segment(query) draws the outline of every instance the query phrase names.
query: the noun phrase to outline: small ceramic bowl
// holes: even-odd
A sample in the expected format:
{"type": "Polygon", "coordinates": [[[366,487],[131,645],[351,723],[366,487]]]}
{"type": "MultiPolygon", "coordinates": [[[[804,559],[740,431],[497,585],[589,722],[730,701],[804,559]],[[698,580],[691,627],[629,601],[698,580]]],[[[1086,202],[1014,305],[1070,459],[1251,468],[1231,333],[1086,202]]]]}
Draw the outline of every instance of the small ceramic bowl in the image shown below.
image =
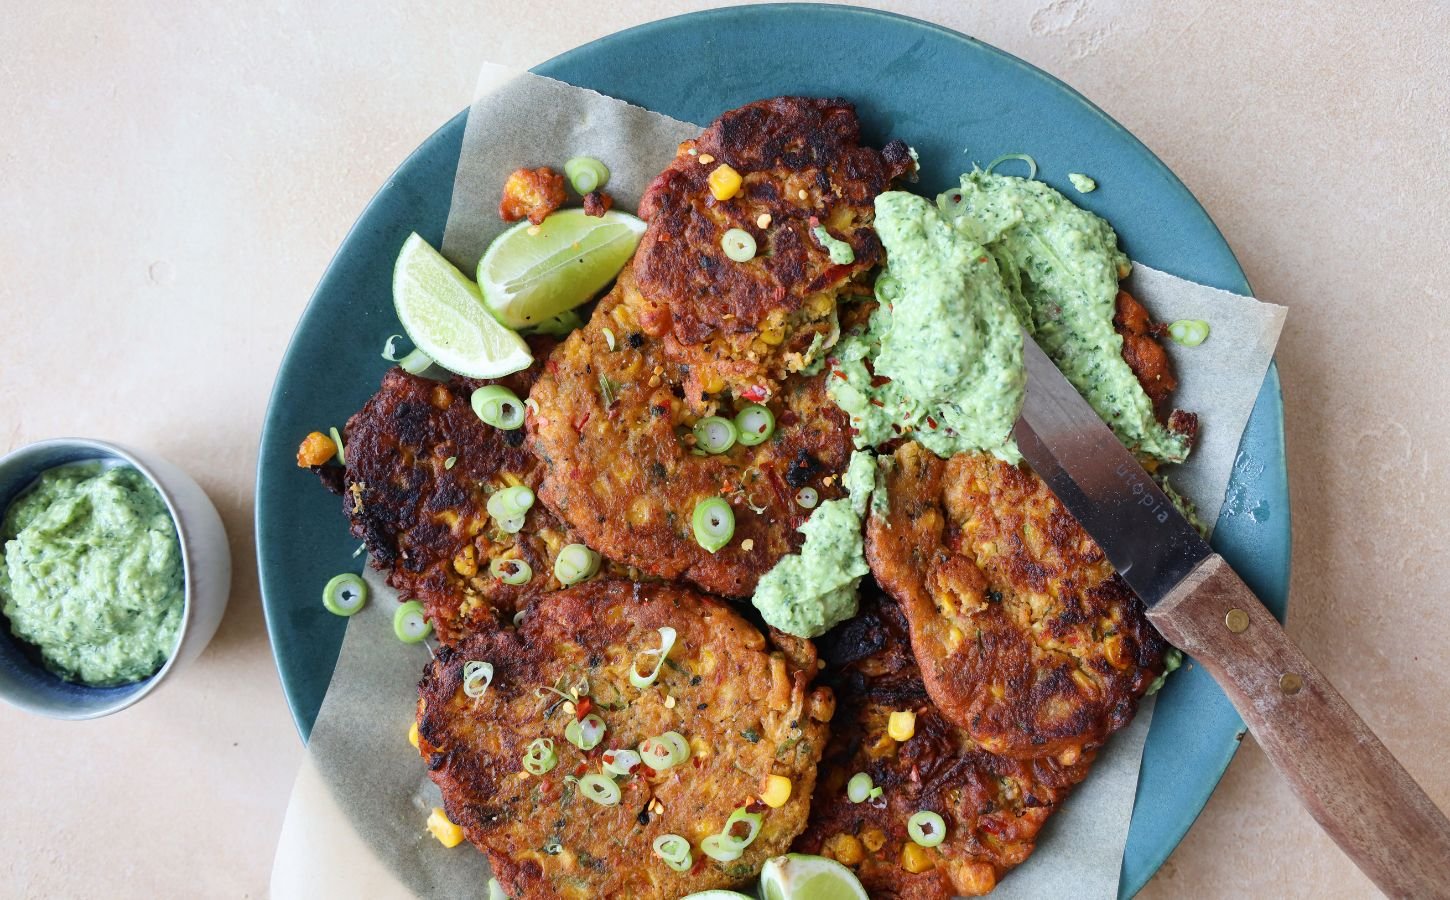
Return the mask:
{"type": "Polygon", "coordinates": [[[112,687],[95,687],[64,681],[42,667],[11,633],[8,621],[0,615],[0,698],[26,711],[61,719],[78,720],[102,717],[127,708],[148,695],[177,670],[194,660],[211,640],[223,616],[229,595],[231,563],[228,541],[218,511],[197,483],[180,469],[155,455],[96,440],[67,438],[39,442],[18,449],[0,458],[0,514],[46,470],[70,463],[98,461],[105,465],[128,465],[143,474],[157,490],[167,506],[178,532],[184,573],[184,606],[181,628],[167,661],[156,673],[140,681],[112,687]]]}

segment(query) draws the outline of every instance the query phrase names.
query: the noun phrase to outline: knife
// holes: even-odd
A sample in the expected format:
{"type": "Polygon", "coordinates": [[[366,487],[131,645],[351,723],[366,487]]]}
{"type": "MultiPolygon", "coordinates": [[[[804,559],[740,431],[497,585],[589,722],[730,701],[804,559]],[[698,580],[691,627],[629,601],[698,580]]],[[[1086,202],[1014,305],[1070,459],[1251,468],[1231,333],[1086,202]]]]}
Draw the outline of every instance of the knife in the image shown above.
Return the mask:
{"type": "Polygon", "coordinates": [[[1199,662],[1219,683],[1263,749],[1314,818],[1350,858],[1388,897],[1450,898],[1450,822],[1284,631],[1282,627],[1220,555],[1214,552],[1030,336],[1023,333],[1028,392],[1013,434],[1024,458],[1092,538],[1147,609],[1147,616],[1163,637],[1199,662]]]}

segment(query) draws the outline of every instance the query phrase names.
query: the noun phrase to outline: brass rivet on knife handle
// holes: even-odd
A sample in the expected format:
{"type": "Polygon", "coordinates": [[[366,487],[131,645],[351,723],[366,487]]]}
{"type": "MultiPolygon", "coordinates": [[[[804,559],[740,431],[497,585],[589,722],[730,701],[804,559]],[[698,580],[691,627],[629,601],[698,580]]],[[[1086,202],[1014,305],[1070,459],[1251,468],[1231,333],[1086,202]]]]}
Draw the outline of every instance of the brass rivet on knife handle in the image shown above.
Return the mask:
{"type": "Polygon", "coordinates": [[[1283,694],[1291,696],[1296,694],[1303,688],[1303,677],[1296,673],[1290,672],[1282,675],[1279,680],[1279,685],[1283,694]]]}
{"type": "Polygon", "coordinates": [[[1225,616],[1225,626],[1232,632],[1236,634],[1246,631],[1249,626],[1249,615],[1243,610],[1238,608],[1234,608],[1229,610],[1225,616]]]}

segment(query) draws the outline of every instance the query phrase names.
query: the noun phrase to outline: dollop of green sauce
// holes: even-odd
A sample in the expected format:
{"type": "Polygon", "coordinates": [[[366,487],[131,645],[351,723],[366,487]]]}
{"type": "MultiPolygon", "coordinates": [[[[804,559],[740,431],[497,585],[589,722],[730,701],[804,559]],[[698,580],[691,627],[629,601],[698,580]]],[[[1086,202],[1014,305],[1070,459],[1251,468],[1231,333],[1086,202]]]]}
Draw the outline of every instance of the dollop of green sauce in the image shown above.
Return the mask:
{"type": "Polygon", "coordinates": [[[13,635],[37,647],[46,666],[64,679],[102,686],[131,682],[149,676],[163,665],[175,644],[183,613],[183,573],[176,528],[161,497],[140,472],[128,467],[102,468],[99,463],[81,463],[50,469],[9,507],[0,526],[5,549],[0,557],[0,598],[13,635]]]}
{"type": "Polygon", "coordinates": [[[759,580],[752,601],[768,624],[782,631],[803,638],[815,638],[837,624],[856,615],[858,607],[857,588],[862,577],[869,571],[864,555],[862,529],[868,501],[876,486],[876,460],[870,453],[854,452],[842,480],[849,496],[822,503],[799,529],[806,539],[799,552],[783,558],[759,580]]]}

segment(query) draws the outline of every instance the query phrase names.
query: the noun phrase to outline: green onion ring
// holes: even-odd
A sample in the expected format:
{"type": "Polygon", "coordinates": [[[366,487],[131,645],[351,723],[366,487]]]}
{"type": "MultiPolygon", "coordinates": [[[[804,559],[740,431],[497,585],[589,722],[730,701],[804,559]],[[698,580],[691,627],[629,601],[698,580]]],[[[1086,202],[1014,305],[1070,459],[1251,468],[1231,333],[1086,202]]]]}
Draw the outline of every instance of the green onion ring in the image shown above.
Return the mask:
{"type": "Polygon", "coordinates": [[[710,497],[696,502],[692,517],[692,528],[696,542],[703,548],[713,554],[729,543],[734,534],[735,526],[735,516],[728,502],[718,497],[710,497]]]}
{"type": "Polygon", "coordinates": [[[812,509],[816,507],[819,501],[819,494],[814,488],[808,487],[803,487],[796,495],[795,499],[797,504],[803,508],[808,509],[812,509]]]}
{"type": "Polygon", "coordinates": [[[404,643],[418,643],[427,638],[432,632],[432,625],[427,618],[423,604],[415,600],[410,600],[401,604],[395,612],[393,619],[393,626],[396,637],[404,643]]]}
{"type": "Polygon", "coordinates": [[[739,411],[734,420],[739,433],[738,440],[742,445],[753,446],[762,443],[771,437],[775,429],[775,417],[767,407],[759,404],[749,404],[739,411]]]}
{"type": "Polygon", "coordinates": [[[1210,326],[1208,322],[1203,320],[1178,320],[1169,325],[1168,332],[1174,342],[1186,347],[1195,347],[1201,345],[1210,335],[1210,326]]]}
{"type": "Polygon", "coordinates": [[[597,714],[589,713],[582,719],[571,720],[565,728],[564,736],[571,744],[584,751],[591,750],[601,742],[607,729],[606,723],[597,714]]]}
{"type": "Polygon", "coordinates": [[[523,768],[531,774],[538,776],[544,775],[556,767],[558,760],[554,742],[551,738],[539,738],[531,742],[527,749],[522,761],[523,768]]]}
{"type": "Polygon", "coordinates": [[[622,794],[620,789],[613,779],[605,775],[594,773],[590,773],[579,778],[578,783],[579,789],[582,794],[602,806],[615,806],[620,802],[622,794]]]}
{"type": "Polygon", "coordinates": [[[873,779],[867,772],[858,772],[851,777],[847,784],[847,797],[850,802],[858,804],[865,801],[873,787],[873,779]]]}
{"type": "Polygon", "coordinates": [[[382,351],[381,355],[384,360],[391,362],[397,362],[398,358],[396,354],[396,349],[395,342],[405,336],[401,334],[394,334],[389,336],[382,351]]]}
{"type": "Polygon", "coordinates": [[[629,678],[631,685],[638,689],[643,689],[654,684],[667,658],[677,639],[677,631],[671,627],[665,626],[658,629],[661,640],[661,647],[657,650],[651,650],[641,651],[636,657],[635,663],[631,667],[629,678]],[[638,670],[638,657],[655,655],[659,656],[652,670],[648,675],[641,675],[638,670]]]}
{"type": "Polygon", "coordinates": [[[535,495],[531,489],[523,485],[517,485],[492,493],[486,504],[486,510],[502,530],[508,533],[517,533],[523,526],[526,513],[534,505],[535,495]]]}
{"type": "Polygon", "coordinates": [[[940,845],[946,837],[946,824],[942,816],[933,811],[923,810],[915,813],[908,819],[907,826],[908,834],[915,843],[923,847],[930,848],[940,845]]]}
{"type": "Polygon", "coordinates": [[[397,365],[407,373],[419,376],[433,365],[433,360],[421,350],[415,349],[398,361],[397,365]]]}
{"type": "Polygon", "coordinates": [[[476,700],[484,696],[494,677],[494,667],[491,662],[481,661],[470,661],[465,663],[463,670],[463,691],[469,697],[476,700]]]}
{"type": "Polygon", "coordinates": [[[693,862],[692,858],[691,847],[687,839],[677,834],[662,834],[654,840],[652,846],[655,854],[674,870],[683,872],[691,868],[693,862]]]}
{"type": "Polygon", "coordinates": [[[642,762],[656,773],[666,771],[688,760],[690,753],[689,743],[681,734],[672,731],[647,739],[639,745],[639,752],[642,762]]]}
{"type": "Polygon", "coordinates": [[[533,578],[533,572],[530,564],[521,559],[494,558],[490,563],[489,569],[492,576],[508,585],[525,585],[533,578]]]}
{"type": "Polygon", "coordinates": [[[574,190],[582,196],[603,188],[610,178],[610,172],[603,162],[595,158],[581,156],[568,159],[564,165],[564,172],[574,190]]]}
{"type": "Polygon", "coordinates": [[[332,578],[325,586],[323,592],[323,605],[327,610],[335,615],[346,617],[352,616],[363,608],[368,596],[367,584],[360,576],[352,573],[343,573],[332,578]]]}
{"type": "Polygon", "coordinates": [[[873,786],[867,796],[867,799],[873,801],[880,799],[884,794],[883,788],[879,786],[873,786]]]}
{"type": "Polygon", "coordinates": [[[524,424],[526,411],[524,404],[513,391],[501,385],[493,384],[478,388],[470,395],[470,405],[477,416],[488,425],[504,430],[516,430],[524,424]]]}
{"type": "Polygon", "coordinates": [[[751,845],[758,835],[762,825],[763,818],[761,814],[749,812],[746,807],[740,807],[732,812],[721,831],[721,835],[733,841],[743,850],[751,845]],[[744,837],[737,836],[734,827],[742,823],[747,826],[748,832],[744,837]]]}
{"type": "Polygon", "coordinates": [[[731,862],[739,858],[743,852],[743,848],[724,834],[714,834],[703,839],[700,844],[700,848],[705,855],[720,862],[731,862]]]}
{"type": "Polygon", "coordinates": [[[719,416],[712,416],[698,420],[693,429],[697,446],[711,454],[723,453],[735,444],[739,436],[738,428],[734,422],[719,416]]]}
{"type": "Polygon", "coordinates": [[[608,349],[612,352],[616,349],[616,339],[612,330],[606,327],[601,329],[601,333],[603,334],[608,349]]]}
{"type": "Polygon", "coordinates": [[[563,585],[572,585],[583,581],[593,576],[598,570],[600,563],[600,555],[583,544],[576,543],[568,545],[561,549],[554,565],[554,575],[563,585]]]}
{"type": "Polygon", "coordinates": [[[628,776],[641,764],[642,760],[640,756],[636,751],[627,749],[605,751],[602,758],[605,771],[613,775],[628,776]]]}
{"type": "Polygon", "coordinates": [[[1029,155],[1021,153],[1014,153],[1012,154],[1005,154],[996,158],[985,167],[985,173],[991,174],[996,166],[1004,162],[1012,160],[1016,160],[1024,162],[1029,166],[1029,173],[1026,180],[1036,179],[1038,168],[1034,159],[1029,155]]]}
{"type": "Polygon", "coordinates": [[[737,228],[731,228],[722,235],[721,246],[724,253],[730,260],[742,263],[750,261],[757,255],[757,242],[753,235],[743,229],[737,228]]]}

